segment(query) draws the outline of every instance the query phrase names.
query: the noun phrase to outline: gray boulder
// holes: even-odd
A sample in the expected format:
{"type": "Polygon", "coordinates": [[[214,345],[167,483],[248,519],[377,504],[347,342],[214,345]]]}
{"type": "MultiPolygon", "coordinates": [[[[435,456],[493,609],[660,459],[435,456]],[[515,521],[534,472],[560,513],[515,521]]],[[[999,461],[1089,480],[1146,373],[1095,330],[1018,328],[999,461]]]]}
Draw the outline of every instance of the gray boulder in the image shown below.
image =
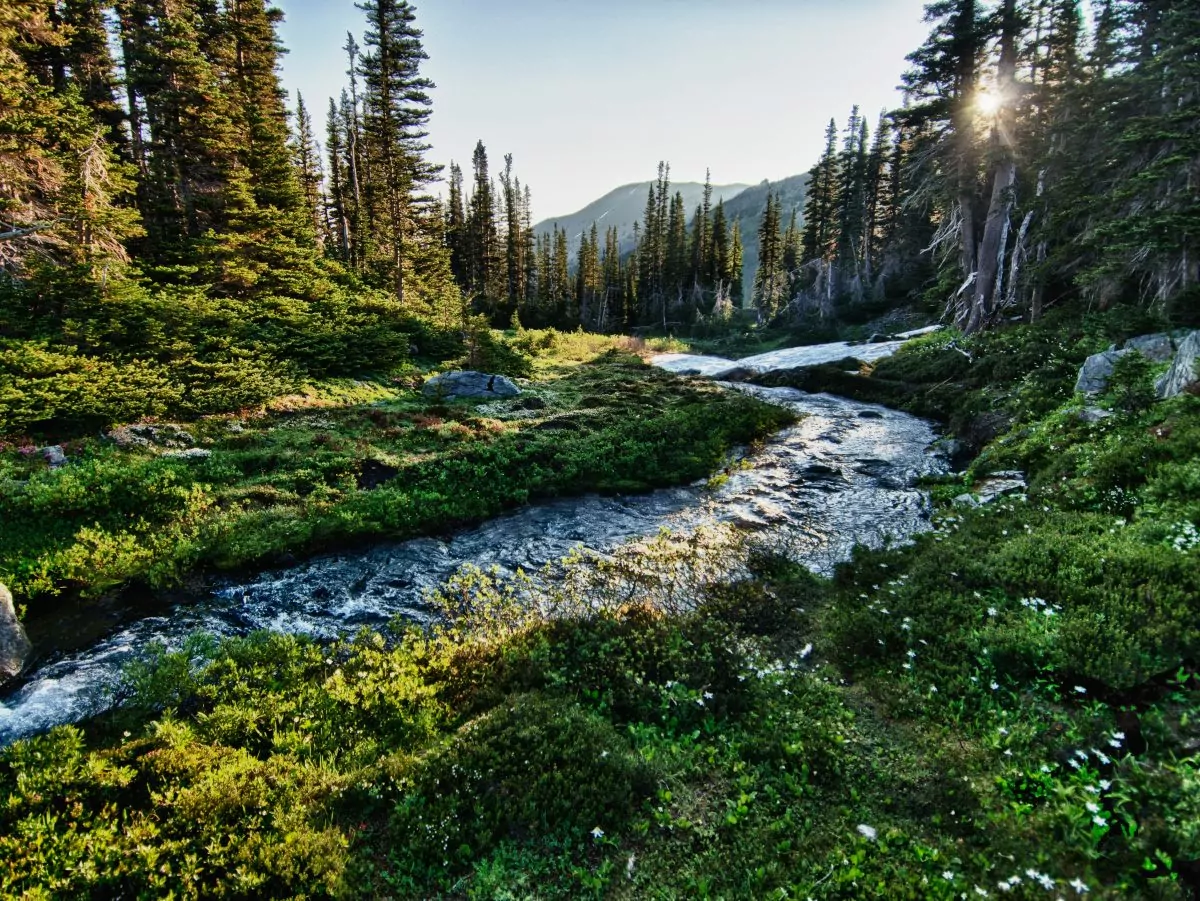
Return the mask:
{"type": "Polygon", "coordinates": [[[32,648],[24,629],[17,617],[12,596],[6,586],[0,584],[0,685],[20,674],[32,648]]]}
{"type": "Polygon", "coordinates": [[[1088,357],[1080,369],[1075,390],[1080,393],[1091,395],[1100,394],[1105,390],[1113,373],[1116,361],[1134,350],[1109,350],[1088,357]]]}
{"type": "Polygon", "coordinates": [[[1178,350],[1170,368],[1156,383],[1157,395],[1163,399],[1174,397],[1187,391],[1194,391],[1200,388],[1200,370],[1197,366],[1197,361],[1200,356],[1200,331],[1194,331],[1179,343],[1178,350]]]}
{"type": "Polygon", "coordinates": [[[736,382],[746,382],[751,380],[761,374],[758,370],[751,367],[741,366],[737,366],[719,373],[713,376],[716,381],[736,382]]]}
{"type": "Polygon", "coordinates": [[[40,453],[50,468],[58,468],[66,464],[67,459],[62,447],[57,446],[49,446],[41,449],[40,453]]]}
{"type": "Polygon", "coordinates": [[[1176,346],[1170,335],[1165,333],[1158,333],[1129,339],[1123,344],[1123,349],[1137,351],[1151,361],[1160,363],[1171,360],[1176,351],[1176,346]]]}
{"type": "Polygon", "coordinates": [[[1110,411],[1094,406],[1086,406],[1077,411],[1076,415],[1079,420],[1086,424],[1094,424],[1109,418],[1113,415],[1110,411]]]}
{"type": "Polygon", "coordinates": [[[490,399],[514,397],[522,394],[521,389],[505,376],[488,374],[475,371],[457,371],[440,375],[426,381],[423,387],[423,393],[426,397],[453,400],[465,398],[483,398],[490,399]]]}

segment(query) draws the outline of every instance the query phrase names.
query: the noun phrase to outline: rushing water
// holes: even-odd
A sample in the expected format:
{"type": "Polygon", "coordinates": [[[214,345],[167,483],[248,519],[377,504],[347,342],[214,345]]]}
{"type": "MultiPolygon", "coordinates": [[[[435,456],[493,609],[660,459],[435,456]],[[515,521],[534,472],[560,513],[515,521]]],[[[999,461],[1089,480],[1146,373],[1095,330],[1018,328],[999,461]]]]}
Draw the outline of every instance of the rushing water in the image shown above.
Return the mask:
{"type": "MultiPolygon", "coordinates": [[[[249,581],[224,584],[207,597],[129,622],[84,649],[58,655],[40,666],[0,703],[0,744],[102,712],[114,703],[123,667],[154,640],[174,648],[196,630],[229,637],[263,629],[330,637],[365,626],[379,627],[398,615],[423,623],[432,616],[423,596],[465,563],[533,571],[580,546],[601,551],[668,527],[679,532],[718,522],[755,530],[786,530],[810,567],[825,572],[857,543],[877,543],[885,537],[902,538],[927,527],[927,499],[913,485],[920,476],[945,470],[947,462],[930,447],[936,438],[929,423],[901,413],[832,396],[740,385],[732,386],[806,415],[798,425],[781,432],[715,491],[700,484],[639,495],[562,499],[528,506],[446,539],[424,538],[318,557],[287,569],[263,573],[249,581]]],[[[878,344],[848,348],[844,344],[802,349],[812,364],[889,346],[878,344]]],[[[672,355],[655,361],[671,369],[695,369],[697,358],[729,370],[733,361],[672,355]]],[[[774,367],[796,366],[794,351],[779,351],[774,367]]]]}

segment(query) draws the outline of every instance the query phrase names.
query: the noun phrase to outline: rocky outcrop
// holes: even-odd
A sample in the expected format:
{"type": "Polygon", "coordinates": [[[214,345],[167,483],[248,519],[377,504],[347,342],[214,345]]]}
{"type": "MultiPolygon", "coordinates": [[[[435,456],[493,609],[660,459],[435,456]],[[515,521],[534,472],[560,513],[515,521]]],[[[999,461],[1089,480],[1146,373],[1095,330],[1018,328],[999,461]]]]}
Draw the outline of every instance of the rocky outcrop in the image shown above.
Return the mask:
{"type": "Polygon", "coordinates": [[[1197,364],[1200,353],[1200,331],[1194,331],[1180,342],[1170,369],[1156,383],[1157,395],[1163,399],[1174,397],[1182,393],[1200,391],[1200,368],[1197,364]]]}
{"type": "Polygon", "coordinates": [[[1002,471],[991,474],[978,483],[973,493],[965,493],[954,498],[952,503],[958,506],[977,507],[989,504],[1003,497],[1024,492],[1027,488],[1025,473],[1017,471],[1002,471]]]}
{"type": "Polygon", "coordinates": [[[1129,339],[1123,344],[1123,349],[1137,351],[1153,362],[1166,362],[1172,359],[1178,347],[1170,334],[1158,333],[1129,339]]]}
{"type": "Polygon", "coordinates": [[[0,584],[0,684],[5,683],[21,673],[32,648],[24,629],[17,617],[12,595],[5,585],[0,584]]]}
{"type": "Polygon", "coordinates": [[[457,371],[443,374],[430,379],[423,386],[423,393],[426,397],[447,400],[470,398],[492,399],[520,396],[522,390],[505,376],[483,373],[475,371],[457,371]]]}
{"type": "Polygon", "coordinates": [[[1082,366],[1080,370],[1075,388],[1076,392],[1088,395],[1096,395],[1104,392],[1113,373],[1116,362],[1133,351],[1111,349],[1088,357],[1082,366]]]}
{"type": "Polygon", "coordinates": [[[1199,332],[1185,337],[1163,333],[1150,334],[1127,339],[1119,349],[1114,345],[1105,351],[1088,357],[1080,370],[1075,391],[1088,395],[1096,395],[1105,392],[1117,361],[1130,353],[1139,353],[1151,362],[1162,363],[1174,359],[1175,363],[1170,371],[1157,382],[1158,395],[1163,398],[1175,396],[1197,381],[1194,367],[1199,332]],[[1192,341],[1190,354],[1185,354],[1184,347],[1192,341]],[[1193,368],[1187,369],[1189,358],[1193,368]]]}

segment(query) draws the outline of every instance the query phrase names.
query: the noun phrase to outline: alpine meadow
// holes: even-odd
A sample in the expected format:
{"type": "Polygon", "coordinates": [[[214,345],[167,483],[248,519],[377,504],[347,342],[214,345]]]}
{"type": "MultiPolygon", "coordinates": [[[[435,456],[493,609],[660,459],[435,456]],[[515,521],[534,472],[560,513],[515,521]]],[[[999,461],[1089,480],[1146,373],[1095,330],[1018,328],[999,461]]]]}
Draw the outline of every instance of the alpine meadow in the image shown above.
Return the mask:
{"type": "Polygon", "coordinates": [[[842,103],[886,38],[879,2],[615,3],[606,24],[582,4],[299,0],[238,0],[4,0],[0,5],[0,897],[19,899],[998,899],[1200,901],[1200,0],[935,0],[924,5],[923,42],[899,50],[887,109],[842,103]],[[531,162],[489,150],[462,113],[499,95],[531,162]],[[569,177],[597,198],[575,214],[544,218],[569,177]],[[772,41],[810,19],[805,49],[778,60],[772,41]],[[782,146],[791,175],[748,171],[782,146]],[[647,148],[643,182],[622,167],[627,148],[647,148]],[[841,56],[844,74],[822,69],[814,38],[841,56]],[[751,47],[738,24],[779,21],[751,47]],[[795,151],[791,122],[804,121],[814,153],[795,151]],[[739,133],[742,112],[769,110],[752,134],[739,133]],[[682,143],[656,148],[665,120],[682,143]],[[466,157],[445,152],[466,129],[466,157]],[[695,150],[727,162],[706,172],[695,150]]]}

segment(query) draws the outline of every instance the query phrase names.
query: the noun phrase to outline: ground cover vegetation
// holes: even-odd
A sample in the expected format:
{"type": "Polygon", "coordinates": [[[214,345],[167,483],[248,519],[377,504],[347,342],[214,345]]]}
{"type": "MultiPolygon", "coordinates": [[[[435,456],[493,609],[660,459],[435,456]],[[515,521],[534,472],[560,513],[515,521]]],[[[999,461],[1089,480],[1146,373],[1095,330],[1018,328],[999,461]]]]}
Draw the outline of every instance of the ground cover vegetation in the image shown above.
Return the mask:
{"type": "MultiPolygon", "coordinates": [[[[907,545],[859,552],[830,579],[815,578],[789,558],[787,547],[710,534],[654,539],[609,558],[575,560],[550,588],[465,570],[441,592],[445,626],[432,634],[412,629],[324,644],[264,634],[223,644],[199,639],[181,654],[162,653],[130,675],[137,700],[108,718],[17,744],[4,755],[6,892],[96,897],[111,894],[463,897],[957,898],[990,897],[1194,898],[1198,889],[1197,654],[1200,542],[1196,535],[1197,398],[1127,404],[1149,372],[1131,373],[1102,400],[1113,416],[1085,423],[1048,358],[1041,375],[1052,390],[992,442],[965,473],[934,483],[934,529],[907,545]],[[950,502],[988,472],[1015,467],[1030,473],[1029,491],[979,509],[950,502]]],[[[962,340],[982,366],[997,365],[1005,354],[992,337],[962,340]]],[[[992,383],[1021,397],[1026,379],[1016,374],[992,383]]],[[[1033,340],[1019,327],[1007,342],[1033,340]]],[[[929,385],[949,400],[959,390],[929,385]]]]}

